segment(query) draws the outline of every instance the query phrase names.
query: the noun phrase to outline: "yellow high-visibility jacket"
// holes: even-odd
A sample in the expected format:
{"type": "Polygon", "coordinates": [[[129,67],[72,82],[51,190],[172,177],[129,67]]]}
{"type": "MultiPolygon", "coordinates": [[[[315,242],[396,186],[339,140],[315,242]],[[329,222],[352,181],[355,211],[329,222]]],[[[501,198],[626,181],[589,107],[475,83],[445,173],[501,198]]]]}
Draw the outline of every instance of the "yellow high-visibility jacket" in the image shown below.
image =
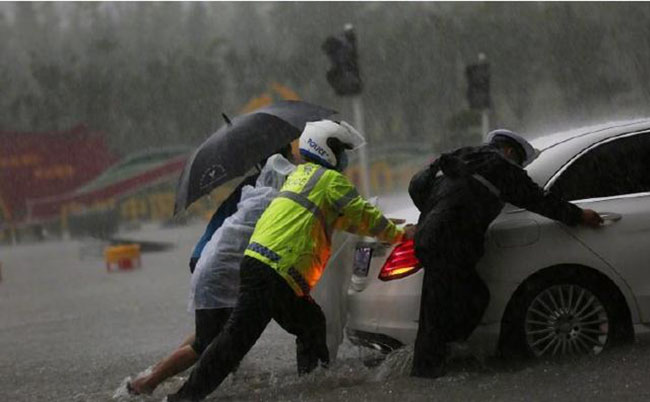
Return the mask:
{"type": "Polygon", "coordinates": [[[381,211],[359,196],[353,184],[342,174],[334,170],[325,168],[317,164],[308,162],[298,166],[296,170],[288,176],[279,194],[271,203],[259,220],[244,255],[255,258],[275,269],[289,284],[298,295],[307,295],[319,279],[327,263],[331,253],[331,235],[334,228],[362,235],[374,236],[381,240],[396,243],[402,239],[404,232],[384,216],[381,211]]]}

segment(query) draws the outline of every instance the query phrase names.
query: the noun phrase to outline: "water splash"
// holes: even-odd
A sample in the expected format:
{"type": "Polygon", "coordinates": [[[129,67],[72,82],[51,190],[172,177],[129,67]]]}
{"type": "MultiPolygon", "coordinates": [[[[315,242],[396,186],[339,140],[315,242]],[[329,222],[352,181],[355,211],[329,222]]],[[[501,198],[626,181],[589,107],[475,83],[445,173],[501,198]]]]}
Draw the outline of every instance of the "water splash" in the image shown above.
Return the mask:
{"type": "Polygon", "coordinates": [[[114,393],[112,399],[118,401],[124,401],[131,398],[131,396],[129,392],[128,391],[127,385],[132,379],[132,377],[128,376],[124,378],[114,393]]]}
{"type": "Polygon", "coordinates": [[[408,376],[410,372],[413,360],[414,349],[412,345],[409,345],[396,350],[390,353],[374,372],[370,380],[374,382],[380,382],[391,379],[408,376]]]}
{"type": "Polygon", "coordinates": [[[364,363],[365,357],[377,358],[377,356],[360,356],[357,348],[350,345],[346,341],[339,354],[339,359],[331,364],[329,368],[318,368],[308,375],[298,377],[293,367],[278,368],[266,370],[259,366],[252,366],[243,367],[237,372],[227,378],[219,389],[220,396],[230,400],[247,399],[254,395],[264,394],[266,398],[273,399],[277,396],[284,395],[303,395],[307,400],[311,394],[319,394],[325,390],[350,387],[408,376],[411,368],[413,352],[413,347],[407,347],[397,350],[386,356],[380,365],[368,368],[364,363]]]}
{"type": "MultiPolygon", "coordinates": [[[[258,359],[245,359],[239,368],[225,379],[214,396],[215,400],[222,398],[229,400],[253,400],[264,395],[265,399],[273,400],[284,395],[302,395],[307,399],[332,389],[352,387],[367,384],[383,383],[409,377],[413,362],[414,350],[413,345],[403,347],[385,355],[381,352],[355,346],[346,340],[341,346],[337,360],[331,363],[329,368],[318,368],[311,373],[300,377],[296,373],[294,362],[286,357],[273,361],[263,358],[263,363],[258,359]]],[[[466,381],[473,373],[485,370],[480,361],[465,344],[448,344],[448,362],[457,367],[449,374],[439,380],[443,383],[454,383],[466,381]]],[[[185,380],[187,376],[175,376],[162,383],[151,396],[131,396],[126,389],[126,384],[131,378],[124,379],[112,399],[122,402],[145,402],[161,399],[164,395],[175,392],[185,380]]],[[[139,375],[150,373],[150,368],[139,375]]]]}
{"type": "MultiPolygon", "coordinates": [[[[133,380],[131,376],[127,376],[127,377],[123,379],[119,386],[115,391],[113,395],[112,399],[119,402],[138,401],[143,400],[144,395],[134,395],[129,393],[128,389],[127,384],[133,380]]],[[[151,374],[153,367],[152,365],[137,375],[136,378],[140,376],[146,376],[151,374]]]]}

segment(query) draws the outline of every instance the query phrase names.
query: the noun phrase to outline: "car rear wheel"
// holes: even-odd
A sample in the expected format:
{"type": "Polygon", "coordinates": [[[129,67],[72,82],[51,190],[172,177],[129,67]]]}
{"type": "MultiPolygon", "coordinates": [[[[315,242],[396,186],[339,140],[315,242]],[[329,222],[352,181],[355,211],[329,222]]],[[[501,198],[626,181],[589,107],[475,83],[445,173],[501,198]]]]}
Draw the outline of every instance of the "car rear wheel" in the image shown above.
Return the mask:
{"type": "Polygon", "coordinates": [[[500,342],[500,350],[504,356],[509,357],[525,355],[531,357],[545,357],[565,355],[598,354],[610,346],[633,338],[629,316],[622,297],[613,284],[608,284],[602,277],[587,271],[563,267],[532,278],[524,284],[514,295],[504,317],[500,342]]]}

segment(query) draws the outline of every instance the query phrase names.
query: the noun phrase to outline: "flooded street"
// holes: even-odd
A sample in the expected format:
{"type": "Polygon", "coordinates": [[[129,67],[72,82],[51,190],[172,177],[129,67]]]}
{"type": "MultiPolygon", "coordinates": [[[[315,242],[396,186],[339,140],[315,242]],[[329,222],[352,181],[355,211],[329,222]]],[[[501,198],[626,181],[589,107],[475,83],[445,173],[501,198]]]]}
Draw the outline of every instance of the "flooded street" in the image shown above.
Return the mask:
{"type": "MultiPolygon", "coordinates": [[[[124,235],[174,243],[176,247],[164,252],[142,254],[142,268],[127,272],[107,273],[102,258],[81,256],[82,242],[52,242],[1,248],[2,276],[0,290],[0,401],[111,401],[123,378],[135,375],[166,355],[193,330],[193,317],[186,312],[186,300],[189,283],[187,260],[191,246],[204,227],[200,224],[167,229],[152,228],[124,235]]],[[[394,358],[391,367],[381,366],[368,369],[359,361],[359,351],[346,342],[340,350],[339,360],[328,370],[320,370],[302,379],[295,376],[294,340],[272,323],[239,368],[209,400],[245,401],[405,401],[428,400],[453,401],[539,401],[587,399],[591,401],[645,401],[650,399],[650,382],[646,379],[650,368],[650,344],[647,340],[606,353],[602,356],[552,362],[506,363],[493,359],[480,363],[474,360],[453,362],[447,377],[435,381],[409,378],[401,367],[408,367],[406,352],[394,358]]],[[[183,379],[174,378],[161,386],[151,397],[125,398],[120,400],[158,401],[178,387],[183,379]]]]}
{"type": "MultiPolygon", "coordinates": [[[[176,350],[178,354],[134,389],[145,390],[196,357],[184,342],[195,332],[195,313],[187,311],[191,286],[199,309],[232,307],[242,251],[252,274],[221,349],[200,362],[207,373],[225,372],[270,314],[301,337],[301,361],[325,360],[319,309],[295,296],[311,295],[327,319],[326,341],[333,358],[330,366],[298,378],[295,339],[272,321],[238,367],[207,401],[579,401],[650,401],[650,174],[650,2],[378,2],[374,1],[40,2],[0,1],[0,289],[0,402],[161,402],[181,387],[190,371],[169,379],[148,396],[130,396],[125,386],[176,350]],[[479,321],[486,325],[473,346],[490,342],[503,322],[509,347],[527,347],[536,355],[584,349],[601,355],[512,362],[482,355],[451,359],[446,376],[435,380],[410,377],[414,347],[404,347],[387,356],[342,340],[345,327],[356,342],[390,349],[419,337],[416,358],[416,373],[431,373],[440,360],[419,364],[420,356],[443,356],[444,341],[465,339],[479,321]],[[108,254],[126,266],[123,253],[143,251],[137,268],[108,270],[103,253],[108,244],[90,237],[128,246],[108,254]],[[633,343],[603,351],[609,340],[630,340],[632,323],[646,321],[633,343]]],[[[222,309],[201,324],[194,350],[203,350],[203,333],[221,328],[222,309]]],[[[193,385],[188,394],[204,394],[193,385]]]]}

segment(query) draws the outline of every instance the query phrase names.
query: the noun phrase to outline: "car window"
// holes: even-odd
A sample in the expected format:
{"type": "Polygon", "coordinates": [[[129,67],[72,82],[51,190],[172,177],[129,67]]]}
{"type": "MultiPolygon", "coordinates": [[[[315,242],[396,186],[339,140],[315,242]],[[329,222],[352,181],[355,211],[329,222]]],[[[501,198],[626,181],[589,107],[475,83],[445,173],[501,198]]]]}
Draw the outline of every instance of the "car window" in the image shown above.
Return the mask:
{"type": "Polygon", "coordinates": [[[612,196],[650,191],[650,133],[642,133],[605,143],[587,152],[566,169],[551,187],[551,191],[559,195],[566,200],[573,200],[612,196]]]}

